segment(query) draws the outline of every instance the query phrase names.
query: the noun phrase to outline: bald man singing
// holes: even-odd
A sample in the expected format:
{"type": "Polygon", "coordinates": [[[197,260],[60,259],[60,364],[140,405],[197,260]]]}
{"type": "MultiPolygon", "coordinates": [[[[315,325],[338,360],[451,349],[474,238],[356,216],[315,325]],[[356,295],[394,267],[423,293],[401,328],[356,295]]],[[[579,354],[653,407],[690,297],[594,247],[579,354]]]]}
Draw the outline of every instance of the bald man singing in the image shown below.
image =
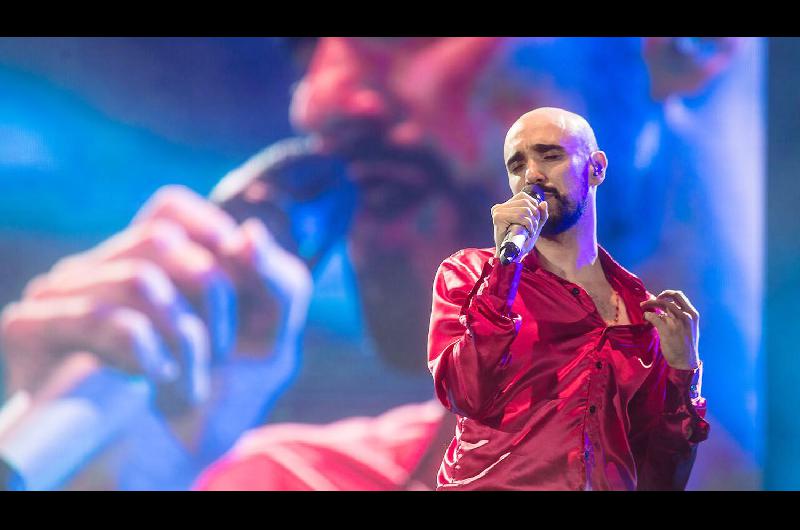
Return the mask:
{"type": "Polygon", "coordinates": [[[446,452],[438,476],[438,490],[606,490],[685,489],[699,443],[708,436],[704,399],[700,396],[701,364],[698,354],[699,314],[681,291],[669,290],[653,297],[637,277],[617,263],[596,241],[596,191],[607,175],[608,157],[599,149],[592,128],[582,117],[559,108],[538,108],[523,115],[512,125],[505,139],[504,156],[512,198],[491,208],[495,248],[462,250],[442,262],[435,277],[427,356],[438,399],[459,417],[454,438],[446,452]],[[504,265],[499,256],[502,242],[512,225],[523,226],[528,236],[514,260],[504,265]]]}

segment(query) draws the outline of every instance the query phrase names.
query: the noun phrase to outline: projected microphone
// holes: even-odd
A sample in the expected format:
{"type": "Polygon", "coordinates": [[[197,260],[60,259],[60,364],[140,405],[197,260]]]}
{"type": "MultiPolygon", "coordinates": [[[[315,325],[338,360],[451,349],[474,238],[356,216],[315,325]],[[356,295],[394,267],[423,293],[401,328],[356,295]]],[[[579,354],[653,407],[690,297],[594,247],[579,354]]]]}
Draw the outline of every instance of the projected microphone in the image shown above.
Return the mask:
{"type": "MultiPolygon", "coordinates": [[[[512,224],[509,228],[500,248],[500,258],[501,264],[506,265],[517,259],[526,241],[531,235],[528,230],[524,226],[517,224],[512,224]]],[[[545,200],[543,191],[539,185],[528,185],[522,190],[533,198],[537,206],[545,200]]]]}
{"type": "MultiPolygon", "coordinates": [[[[43,392],[41,397],[20,390],[0,406],[0,491],[12,489],[47,490],[61,488],[94,457],[118,439],[133,422],[147,419],[158,396],[154,383],[143,376],[131,375],[109,367],[82,364],[82,357],[61,370],[60,386],[43,392]]],[[[243,166],[228,174],[212,192],[210,200],[240,222],[250,217],[259,218],[279,243],[305,260],[313,268],[346,233],[355,208],[355,187],[348,177],[344,160],[320,153],[312,141],[305,138],[290,138],[277,143],[254,156],[243,166]]],[[[241,300],[247,301],[247,293],[241,293],[241,300]]]]}

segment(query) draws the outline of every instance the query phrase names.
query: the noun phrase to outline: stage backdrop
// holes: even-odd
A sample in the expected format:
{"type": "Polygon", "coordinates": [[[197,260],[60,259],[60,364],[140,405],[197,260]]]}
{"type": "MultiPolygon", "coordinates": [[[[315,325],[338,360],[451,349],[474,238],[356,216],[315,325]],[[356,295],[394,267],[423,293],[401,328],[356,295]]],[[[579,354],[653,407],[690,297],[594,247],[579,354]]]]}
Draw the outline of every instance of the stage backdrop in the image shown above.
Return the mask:
{"type": "MultiPolygon", "coordinates": [[[[683,289],[701,313],[700,353],[706,367],[702,393],[708,398],[711,435],[699,450],[690,489],[761,489],[763,443],[762,326],[765,231],[765,75],[767,44],[764,39],[513,38],[496,43],[477,66],[467,97],[455,90],[445,102],[464,106],[437,117],[435,106],[415,110],[430,113],[430,127],[468,131],[448,149],[436,151],[451,183],[466,191],[470,205],[485,213],[463,238],[470,246],[492,245],[488,208],[508,194],[502,158],[503,135],[518,113],[507,101],[564,107],[587,117],[610,161],[607,180],[598,190],[599,242],[656,293],[664,289],[683,289]],[[465,119],[441,124],[457,114],[465,119]]],[[[288,119],[293,91],[314,66],[316,40],[228,38],[5,39],[0,39],[0,199],[0,305],[19,299],[25,284],[63,256],[89,248],[124,228],[145,200],[163,184],[182,184],[206,196],[223,177],[261,150],[279,141],[306,135],[288,119]]],[[[314,290],[300,363],[285,390],[260,416],[258,423],[326,422],[350,416],[378,414],[396,405],[432,399],[434,387],[425,366],[424,334],[382,328],[362,309],[365,298],[391,297],[404,278],[360,280],[348,250],[347,226],[339,234],[324,232],[334,217],[321,211],[300,212],[313,221],[302,237],[325,239],[313,264],[314,290]],[[387,360],[381,344],[392,342],[393,331],[412,361],[387,360]]],[[[402,71],[404,62],[382,48],[428,46],[430,40],[382,39],[372,67],[391,66],[397,76],[417,76],[424,85],[425,71],[402,71]]],[[[147,465],[171,469],[168,451],[147,465]]],[[[119,487],[156,484],[120,479],[119,487]]]]}

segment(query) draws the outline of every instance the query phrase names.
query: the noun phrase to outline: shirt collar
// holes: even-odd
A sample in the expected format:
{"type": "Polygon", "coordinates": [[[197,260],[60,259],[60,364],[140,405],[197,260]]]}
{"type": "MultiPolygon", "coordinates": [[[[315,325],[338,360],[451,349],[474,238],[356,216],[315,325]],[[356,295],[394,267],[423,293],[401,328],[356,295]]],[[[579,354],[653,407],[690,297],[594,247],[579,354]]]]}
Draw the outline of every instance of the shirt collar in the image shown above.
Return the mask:
{"type": "MultiPolygon", "coordinates": [[[[598,255],[603,269],[607,277],[613,278],[636,294],[637,298],[646,299],[647,297],[646,290],[642,281],[634,274],[626,269],[611,257],[611,256],[602,246],[598,244],[598,255]]],[[[523,266],[534,272],[541,267],[538,250],[535,249],[528,253],[522,261],[523,266]]]]}

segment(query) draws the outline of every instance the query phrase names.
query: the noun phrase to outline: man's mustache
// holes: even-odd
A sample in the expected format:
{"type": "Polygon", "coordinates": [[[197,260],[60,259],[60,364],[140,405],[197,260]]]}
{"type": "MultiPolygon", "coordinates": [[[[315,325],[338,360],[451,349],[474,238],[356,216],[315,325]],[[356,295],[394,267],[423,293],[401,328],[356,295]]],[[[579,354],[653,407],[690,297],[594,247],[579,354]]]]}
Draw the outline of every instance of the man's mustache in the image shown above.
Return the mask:
{"type": "Polygon", "coordinates": [[[556,197],[560,197],[560,194],[558,190],[554,188],[543,186],[540,184],[536,184],[534,185],[528,185],[522,190],[527,190],[532,188],[539,191],[543,193],[549,193],[556,197]]]}

